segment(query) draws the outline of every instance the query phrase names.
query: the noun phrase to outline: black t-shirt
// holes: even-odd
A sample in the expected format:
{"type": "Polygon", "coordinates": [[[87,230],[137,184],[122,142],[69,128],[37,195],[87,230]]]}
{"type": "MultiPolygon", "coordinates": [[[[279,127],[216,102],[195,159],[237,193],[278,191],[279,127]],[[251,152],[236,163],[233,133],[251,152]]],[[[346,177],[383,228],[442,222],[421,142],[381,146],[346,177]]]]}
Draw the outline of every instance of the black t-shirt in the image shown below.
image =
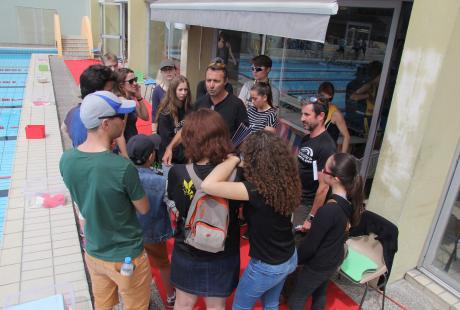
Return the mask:
{"type": "MultiPolygon", "coordinates": [[[[237,215],[239,206],[241,202],[237,201],[230,201],[229,216],[229,224],[224,251],[216,253],[206,252],[185,244],[185,236],[184,225],[190,205],[196,190],[186,169],[185,164],[176,164],[170,169],[168,177],[168,198],[174,201],[179,212],[179,218],[177,224],[177,231],[174,245],[175,249],[187,255],[192,259],[207,260],[212,258],[223,257],[234,255],[238,255],[239,251],[239,228],[237,215]]],[[[215,166],[210,164],[202,165],[193,164],[193,167],[198,177],[204,180],[208,174],[212,171],[215,166]]],[[[241,171],[237,172],[237,180],[240,179],[241,171]]]]}
{"type": "Polygon", "coordinates": [[[231,138],[235,132],[238,128],[241,123],[249,125],[248,117],[246,109],[242,101],[237,97],[231,93],[230,93],[219,103],[214,106],[211,100],[209,94],[206,95],[197,100],[194,105],[195,110],[202,108],[207,108],[212,109],[219,113],[223,118],[229,129],[231,138]]]}
{"type": "Polygon", "coordinates": [[[302,204],[308,205],[312,205],[319,183],[317,179],[314,179],[314,162],[316,162],[317,172],[319,172],[323,169],[328,158],[336,152],[336,145],[327,131],[326,131],[311,139],[309,135],[304,136],[301,142],[298,155],[299,171],[302,184],[302,204]]]}
{"type": "Polygon", "coordinates": [[[137,118],[137,114],[134,110],[134,112],[132,112],[127,115],[127,119],[124,132],[124,135],[126,142],[127,143],[131,137],[138,134],[138,132],[136,126],[137,118]]]}
{"type": "MultiPolygon", "coordinates": [[[[206,83],[205,85],[205,80],[201,80],[197,85],[196,94],[196,101],[207,94],[206,83]]],[[[228,82],[225,86],[225,88],[229,93],[233,94],[233,88],[231,84],[229,83],[228,82]]]]}
{"type": "Polygon", "coordinates": [[[352,215],[353,209],[351,203],[342,197],[337,195],[332,195],[331,199],[335,201],[328,202],[323,206],[319,208],[312,222],[311,228],[299,247],[298,252],[298,258],[299,264],[306,264],[314,270],[323,271],[334,269],[341,263],[344,257],[345,229],[352,215]]]}
{"type": "Polygon", "coordinates": [[[257,191],[254,185],[247,181],[243,182],[248,192],[249,196],[249,204],[244,206],[244,216],[248,224],[248,228],[250,247],[249,254],[251,258],[258,259],[266,263],[276,265],[287,261],[293,255],[295,248],[293,230],[290,216],[285,216],[277,212],[271,207],[265,204],[265,200],[257,191]]]}
{"type": "MultiPolygon", "coordinates": [[[[164,112],[160,113],[158,120],[158,133],[161,137],[161,141],[158,152],[158,158],[161,160],[164,154],[166,148],[170,143],[174,137],[177,132],[183,127],[183,120],[185,116],[185,109],[181,108],[182,109],[178,109],[178,117],[179,123],[176,124],[173,118],[169,112],[164,112]]],[[[178,146],[174,148],[172,162],[175,163],[184,163],[184,156],[182,143],[178,145],[178,146]]]]}

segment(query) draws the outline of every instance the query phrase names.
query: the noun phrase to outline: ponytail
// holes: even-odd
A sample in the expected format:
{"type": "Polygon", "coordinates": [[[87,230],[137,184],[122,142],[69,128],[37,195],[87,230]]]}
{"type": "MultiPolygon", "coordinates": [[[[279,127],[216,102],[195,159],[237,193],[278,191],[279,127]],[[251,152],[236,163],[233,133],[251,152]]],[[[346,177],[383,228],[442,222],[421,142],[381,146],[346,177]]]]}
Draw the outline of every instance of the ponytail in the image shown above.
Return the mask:
{"type": "Polygon", "coordinates": [[[363,205],[364,196],[363,192],[364,183],[359,171],[359,166],[356,158],[352,155],[345,153],[337,153],[333,155],[333,164],[331,168],[331,172],[338,177],[341,183],[346,188],[347,196],[351,201],[353,209],[353,213],[350,220],[351,227],[358,225],[364,208],[363,205]]]}
{"type": "Polygon", "coordinates": [[[356,174],[353,180],[349,193],[347,193],[351,199],[351,200],[353,207],[353,213],[351,219],[351,226],[353,227],[358,225],[360,220],[363,209],[363,202],[364,198],[363,189],[363,180],[361,175],[357,174],[356,174]]]}

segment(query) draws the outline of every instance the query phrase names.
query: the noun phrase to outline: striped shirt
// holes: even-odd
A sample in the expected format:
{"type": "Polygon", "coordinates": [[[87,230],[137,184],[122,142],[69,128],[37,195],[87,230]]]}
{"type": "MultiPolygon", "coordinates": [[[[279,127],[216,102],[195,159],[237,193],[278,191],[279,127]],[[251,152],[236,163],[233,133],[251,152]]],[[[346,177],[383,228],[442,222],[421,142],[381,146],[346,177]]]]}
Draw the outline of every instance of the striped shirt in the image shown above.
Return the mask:
{"type": "Polygon", "coordinates": [[[262,130],[266,127],[271,127],[276,128],[278,125],[277,115],[278,113],[277,109],[271,108],[265,111],[261,112],[257,111],[257,108],[251,105],[249,106],[247,111],[250,125],[252,131],[254,132],[262,130]]]}

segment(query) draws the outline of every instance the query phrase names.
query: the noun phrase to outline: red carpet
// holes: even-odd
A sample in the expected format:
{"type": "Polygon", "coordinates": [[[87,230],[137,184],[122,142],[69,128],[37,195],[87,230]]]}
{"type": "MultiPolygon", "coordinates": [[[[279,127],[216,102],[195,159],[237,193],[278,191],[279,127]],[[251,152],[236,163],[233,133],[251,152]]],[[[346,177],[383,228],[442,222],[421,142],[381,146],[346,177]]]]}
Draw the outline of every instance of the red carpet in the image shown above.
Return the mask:
{"type": "MultiPolygon", "coordinates": [[[[358,305],[347,295],[339,288],[334,283],[330,282],[328,289],[327,302],[326,309],[331,310],[351,310],[358,309],[358,305]]],[[[248,263],[249,259],[248,252],[249,254],[249,243],[247,240],[241,239],[240,255],[241,257],[241,267],[240,274],[242,274],[248,263]]],[[[152,273],[164,303],[166,298],[166,293],[162,283],[162,282],[158,268],[152,268],[152,273]]],[[[206,309],[203,299],[200,298],[194,310],[202,310],[206,309]]],[[[168,251],[171,255],[174,242],[172,238],[167,243],[168,251]]],[[[233,303],[234,293],[227,300],[226,308],[231,309],[232,301],[233,303]]],[[[259,301],[253,309],[263,309],[259,301]]],[[[280,305],[280,309],[285,310],[289,308],[284,304],[280,305]]],[[[305,309],[310,309],[310,302],[309,300],[305,309]]]]}
{"type": "Polygon", "coordinates": [[[77,85],[79,85],[79,79],[81,74],[85,69],[91,65],[95,64],[99,64],[102,63],[98,60],[89,59],[85,60],[66,60],[64,61],[71,73],[77,85]]]}
{"type": "MultiPolygon", "coordinates": [[[[64,61],[72,75],[75,80],[76,84],[79,85],[79,81],[81,73],[90,66],[94,64],[100,64],[100,61],[96,60],[89,59],[85,60],[66,60],[64,61]]],[[[139,133],[150,135],[152,133],[151,128],[152,121],[151,120],[151,103],[146,104],[149,114],[149,120],[145,121],[138,119],[136,126],[139,133]]]]}

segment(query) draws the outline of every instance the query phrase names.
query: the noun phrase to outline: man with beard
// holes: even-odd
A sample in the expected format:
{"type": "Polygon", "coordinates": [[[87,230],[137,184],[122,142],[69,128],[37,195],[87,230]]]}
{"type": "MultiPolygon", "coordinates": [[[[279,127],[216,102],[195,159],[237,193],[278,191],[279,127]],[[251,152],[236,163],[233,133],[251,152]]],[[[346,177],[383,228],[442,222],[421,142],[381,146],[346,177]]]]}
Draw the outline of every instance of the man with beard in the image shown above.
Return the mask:
{"type": "MultiPolygon", "coordinates": [[[[208,93],[204,96],[200,98],[194,103],[193,107],[196,111],[201,108],[208,108],[216,111],[221,115],[228,127],[231,137],[242,123],[248,125],[249,123],[246,109],[242,101],[224,88],[228,81],[228,73],[225,64],[217,63],[212,63],[207,67],[205,80],[206,88],[208,93]]],[[[171,165],[172,153],[173,148],[181,142],[181,135],[179,131],[166,149],[162,161],[168,165],[171,165]]]]}
{"type": "Polygon", "coordinates": [[[322,171],[328,158],[336,152],[336,148],[335,143],[328,133],[324,125],[328,112],[328,105],[320,102],[316,97],[313,97],[303,105],[301,113],[301,120],[303,125],[307,132],[307,135],[303,137],[299,150],[298,157],[299,169],[302,185],[302,195],[301,204],[294,214],[294,226],[302,225],[302,231],[310,229],[310,223],[319,207],[323,205],[328,191],[328,187],[323,181],[323,175],[322,171]]]}

